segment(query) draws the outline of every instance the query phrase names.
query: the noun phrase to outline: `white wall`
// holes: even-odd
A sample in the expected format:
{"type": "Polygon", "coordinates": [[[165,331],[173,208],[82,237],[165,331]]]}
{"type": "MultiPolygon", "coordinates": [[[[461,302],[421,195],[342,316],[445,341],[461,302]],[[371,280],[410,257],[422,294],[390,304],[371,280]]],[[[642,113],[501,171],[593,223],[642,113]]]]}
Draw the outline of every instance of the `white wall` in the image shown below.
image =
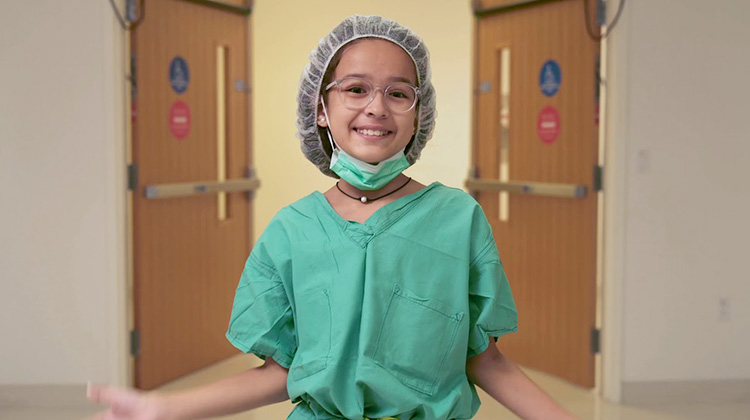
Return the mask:
{"type": "Polygon", "coordinates": [[[621,166],[614,174],[624,188],[615,192],[624,206],[620,238],[613,238],[622,245],[622,285],[622,382],[630,382],[750,379],[750,277],[747,270],[747,239],[750,235],[750,194],[748,188],[750,154],[749,101],[750,35],[750,4],[739,1],[628,1],[623,19],[613,35],[610,68],[621,77],[610,93],[613,115],[611,149],[622,151],[621,166]],[[720,299],[729,299],[729,319],[720,320],[720,299]]]}
{"type": "Polygon", "coordinates": [[[0,22],[0,236],[0,385],[84,383],[88,379],[95,381],[116,381],[120,369],[115,362],[124,348],[118,337],[124,332],[117,319],[123,296],[116,288],[123,278],[123,163],[120,80],[116,78],[119,31],[106,1],[78,0],[39,0],[33,2],[3,1],[0,22]]]}

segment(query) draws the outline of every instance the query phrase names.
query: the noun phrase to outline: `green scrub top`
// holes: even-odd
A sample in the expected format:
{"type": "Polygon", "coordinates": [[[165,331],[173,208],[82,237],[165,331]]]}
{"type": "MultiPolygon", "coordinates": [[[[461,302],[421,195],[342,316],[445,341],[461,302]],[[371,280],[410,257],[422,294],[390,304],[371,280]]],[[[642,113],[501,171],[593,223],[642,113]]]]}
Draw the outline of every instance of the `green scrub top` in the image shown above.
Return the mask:
{"type": "Polygon", "coordinates": [[[436,183],[384,206],[363,224],[342,219],[318,191],[282,209],[269,224],[249,256],[236,293],[227,338],[243,352],[252,352],[262,358],[270,357],[289,370],[287,389],[292,401],[298,403],[289,420],[378,418],[392,416],[403,420],[468,419],[475,414],[480,404],[475,388],[467,379],[465,368],[467,358],[485,351],[490,339],[517,330],[517,312],[489,225],[479,205],[466,192],[436,183]]]}

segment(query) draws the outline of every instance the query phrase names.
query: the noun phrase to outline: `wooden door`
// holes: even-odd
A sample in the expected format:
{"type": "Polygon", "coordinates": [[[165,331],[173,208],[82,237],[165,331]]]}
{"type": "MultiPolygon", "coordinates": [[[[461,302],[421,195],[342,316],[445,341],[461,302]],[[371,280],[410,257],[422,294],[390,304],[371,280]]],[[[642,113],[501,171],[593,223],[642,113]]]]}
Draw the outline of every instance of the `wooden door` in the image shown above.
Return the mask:
{"type": "Polygon", "coordinates": [[[138,186],[133,193],[133,245],[134,323],[138,335],[139,349],[135,361],[135,386],[149,389],[225,358],[236,351],[225,339],[235,289],[251,244],[250,220],[251,198],[247,192],[213,192],[217,186],[246,179],[250,167],[248,74],[249,34],[249,15],[239,7],[215,8],[193,1],[171,0],[147,0],[145,4],[144,19],[133,32],[131,43],[135,71],[132,159],[138,170],[138,186]]]}
{"type": "Polygon", "coordinates": [[[476,22],[475,81],[473,159],[475,172],[473,180],[477,198],[490,220],[519,311],[519,332],[502,338],[498,344],[501,350],[519,363],[557,376],[584,387],[594,387],[595,362],[591,342],[596,313],[597,193],[594,189],[594,172],[598,154],[596,64],[599,47],[586,33],[583,0],[529,2],[507,1],[482,2],[489,13],[479,14],[476,22]]]}

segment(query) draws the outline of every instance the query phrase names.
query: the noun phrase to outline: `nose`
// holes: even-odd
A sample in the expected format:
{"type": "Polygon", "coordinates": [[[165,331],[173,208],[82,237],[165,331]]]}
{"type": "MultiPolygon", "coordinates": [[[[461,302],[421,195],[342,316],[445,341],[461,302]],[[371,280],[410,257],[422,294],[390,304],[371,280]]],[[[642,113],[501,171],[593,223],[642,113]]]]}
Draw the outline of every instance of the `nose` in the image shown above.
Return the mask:
{"type": "Polygon", "coordinates": [[[373,96],[371,100],[364,110],[367,115],[375,117],[380,118],[384,117],[388,115],[389,111],[385,103],[385,97],[383,89],[379,88],[375,88],[373,91],[373,96]]]}

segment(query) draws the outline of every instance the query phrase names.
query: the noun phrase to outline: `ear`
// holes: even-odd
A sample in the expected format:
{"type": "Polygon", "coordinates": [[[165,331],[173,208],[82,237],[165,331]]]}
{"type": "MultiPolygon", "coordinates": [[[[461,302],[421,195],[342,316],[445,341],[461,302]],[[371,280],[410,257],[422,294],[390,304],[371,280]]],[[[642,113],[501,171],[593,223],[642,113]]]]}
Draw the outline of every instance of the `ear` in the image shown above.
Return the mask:
{"type": "Polygon", "coordinates": [[[317,112],[316,121],[318,126],[324,128],[328,127],[328,122],[324,112],[323,111],[323,107],[321,101],[319,100],[317,108],[317,112]]]}

